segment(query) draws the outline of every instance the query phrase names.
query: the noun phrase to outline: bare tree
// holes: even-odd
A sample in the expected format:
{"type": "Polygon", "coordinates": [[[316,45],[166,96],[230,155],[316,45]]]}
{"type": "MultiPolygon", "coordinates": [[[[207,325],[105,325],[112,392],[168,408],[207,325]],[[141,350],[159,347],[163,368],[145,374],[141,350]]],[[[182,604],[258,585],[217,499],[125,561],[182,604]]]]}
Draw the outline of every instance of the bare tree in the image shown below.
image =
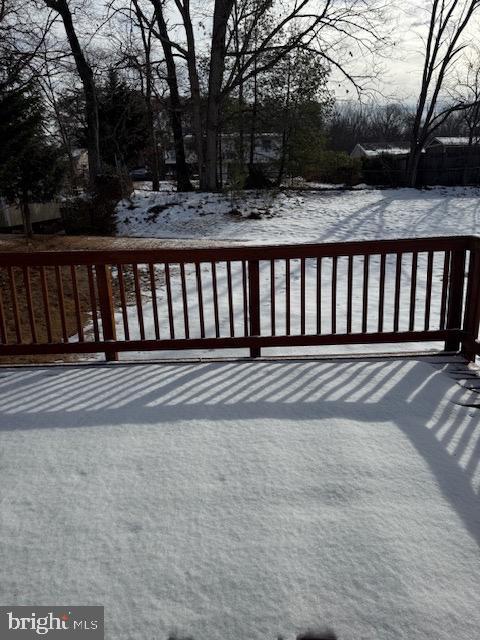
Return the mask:
{"type": "Polygon", "coordinates": [[[425,47],[425,56],[419,96],[411,134],[410,149],[406,175],[406,183],[412,187],[416,185],[420,158],[424,146],[432,135],[453,112],[470,108],[473,104],[466,99],[446,106],[441,104],[442,90],[446,90],[446,84],[454,64],[469,45],[471,41],[467,34],[472,18],[480,6],[480,0],[433,0],[430,12],[428,30],[425,47]]]}
{"type": "Polygon", "coordinates": [[[188,72],[190,87],[190,91],[192,106],[192,120],[195,137],[196,149],[200,184],[204,185],[204,163],[202,113],[202,106],[199,75],[197,61],[196,44],[190,6],[190,0],[174,0],[182,19],[186,40],[186,47],[184,51],[188,72]]]}
{"type": "Polygon", "coordinates": [[[81,46],[73,21],[72,13],[67,0],[44,0],[45,5],[57,13],[62,20],[67,38],[84,91],[87,128],[87,140],[90,181],[92,185],[101,171],[101,159],[99,135],[98,100],[93,70],[81,46]]]}
{"type": "Polygon", "coordinates": [[[45,101],[50,108],[53,119],[57,126],[60,142],[67,156],[68,160],[70,179],[70,184],[74,189],[77,185],[77,179],[75,163],[72,144],[59,104],[58,97],[62,87],[58,83],[54,68],[50,60],[46,45],[45,44],[41,52],[43,58],[42,65],[42,73],[38,78],[38,83],[42,90],[45,101]]]}
{"type": "Polygon", "coordinates": [[[217,139],[220,123],[220,113],[222,98],[222,88],[225,65],[227,25],[233,9],[234,0],[215,0],[211,43],[206,124],[206,137],[205,170],[203,187],[212,191],[217,189],[217,139]]]}
{"type": "Polygon", "coordinates": [[[29,84],[32,79],[38,75],[38,70],[33,64],[42,48],[49,33],[53,22],[51,16],[40,15],[29,6],[21,6],[14,0],[0,0],[0,92],[4,92],[14,88],[19,88],[29,84]]]}
{"type": "Polygon", "coordinates": [[[147,111],[147,117],[153,161],[152,166],[152,188],[155,192],[159,190],[159,181],[160,165],[153,107],[154,85],[154,76],[152,54],[152,37],[156,20],[156,14],[154,10],[151,15],[147,17],[140,6],[139,0],[132,0],[132,6],[138,27],[140,31],[143,51],[143,62],[145,81],[142,93],[144,94],[147,111]]]}
{"type": "Polygon", "coordinates": [[[463,77],[459,77],[455,93],[453,95],[455,100],[462,103],[466,102],[471,105],[462,112],[463,119],[466,129],[470,146],[476,145],[480,145],[480,48],[475,47],[472,53],[468,58],[464,70],[463,77]]]}
{"type": "Polygon", "coordinates": [[[192,186],[189,177],[189,172],[185,155],[184,138],[182,120],[182,103],[180,95],[174,52],[179,47],[170,38],[169,31],[164,12],[164,6],[161,0],[150,0],[155,10],[158,28],[157,33],[162,45],[167,72],[167,81],[169,89],[169,103],[170,121],[172,129],[176,159],[177,185],[178,191],[192,191],[192,186]]]}
{"type": "Polygon", "coordinates": [[[215,0],[210,56],[208,98],[206,128],[205,187],[211,190],[216,188],[217,139],[222,102],[224,98],[253,78],[273,68],[292,51],[302,48],[320,55],[324,63],[336,68],[360,91],[361,87],[342,61],[341,50],[345,51],[345,42],[355,43],[362,48],[374,48],[381,40],[378,30],[382,4],[376,0],[367,3],[356,0],[321,0],[320,4],[311,0],[297,0],[291,4],[283,5],[281,12],[278,3],[268,0],[243,0],[236,5],[233,0],[215,0]],[[258,38],[257,26],[261,20],[269,25],[258,38]],[[233,60],[225,77],[226,60],[230,56],[233,60]]]}

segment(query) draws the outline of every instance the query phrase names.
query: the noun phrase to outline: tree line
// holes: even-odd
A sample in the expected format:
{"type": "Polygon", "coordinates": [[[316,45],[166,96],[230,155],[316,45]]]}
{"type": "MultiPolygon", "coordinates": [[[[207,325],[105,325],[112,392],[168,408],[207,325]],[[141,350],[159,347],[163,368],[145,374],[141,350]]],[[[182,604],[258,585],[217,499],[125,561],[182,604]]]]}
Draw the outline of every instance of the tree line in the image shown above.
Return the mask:
{"type": "Polygon", "coordinates": [[[435,0],[417,5],[423,14],[423,66],[414,100],[376,106],[370,100],[381,72],[376,65],[377,56],[387,51],[396,35],[392,9],[379,0],[210,0],[206,3],[181,0],[26,0],[21,6],[14,0],[0,0],[0,132],[4,143],[0,151],[0,190],[4,196],[26,197],[34,186],[47,192],[57,180],[56,147],[73,167],[73,148],[84,145],[88,150],[88,172],[90,189],[106,171],[119,171],[143,160],[152,170],[154,190],[159,188],[165,146],[172,144],[175,151],[177,190],[192,190],[186,133],[194,143],[200,190],[218,190],[222,181],[221,152],[222,134],[235,133],[242,183],[255,182],[254,143],[258,131],[276,132],[282,141],[276,182],[280,183],[286,170],[301,172],[303,166],[314,164],[327,146],[333,151],[350,151],[356,141],[404,140],[410,151],[405,183],[415,185],[421,151],[431,137],[445,131],[467,133],[472,143],[478,141],[480,116],[480,54],[473,41],[480,0],[435,0]],[[335,100],[334,85],[356,97],[343,105],[335,100]]]}

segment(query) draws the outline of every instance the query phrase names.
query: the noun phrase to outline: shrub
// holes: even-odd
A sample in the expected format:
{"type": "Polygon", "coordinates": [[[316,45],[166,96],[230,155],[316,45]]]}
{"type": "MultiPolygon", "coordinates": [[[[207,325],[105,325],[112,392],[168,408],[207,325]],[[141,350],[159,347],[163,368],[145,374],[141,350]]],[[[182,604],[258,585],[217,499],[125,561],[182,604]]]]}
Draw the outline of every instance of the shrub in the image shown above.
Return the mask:
{"type": "Polygon", "coordinates": [[[361,171],[361,161],[351,157],[345,153],[328,150],[321,151],[321,153],[316,164],[305,167],[304,172],[304,176],[307,180],[324,182],[336,184],[345,184],[351,186],[360,183],[362,178],[361,171]]]}
{"type": "Polygon", "coordinates": [[[116,232],[116,222],[115,211],[118,201],[131,193],[132,186],[129,176],[105,174],[97,177],[94,191],[66,201],[61,209],[61,213],[65,232],[69,235],[110,235],[116,232]]]}

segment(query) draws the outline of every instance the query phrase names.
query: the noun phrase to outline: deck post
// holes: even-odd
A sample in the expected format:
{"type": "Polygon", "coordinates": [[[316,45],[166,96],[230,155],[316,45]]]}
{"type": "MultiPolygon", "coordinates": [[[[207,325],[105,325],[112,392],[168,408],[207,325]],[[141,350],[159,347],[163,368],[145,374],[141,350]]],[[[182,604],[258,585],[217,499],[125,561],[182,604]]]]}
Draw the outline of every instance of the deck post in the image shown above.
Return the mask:
{"type": "Polygon", "coordinates": [[[464,328],[466,335],[462,345],[462,353],[469,362],[475,361],[476,351],[476,345],[480,323],[480,249],[476,242],[471,249],[466,300],[465,305],[464,328]]]}
{"type": "MultiPolygon", "coordinates": [[[[109,266],[104,264],[98,265],[98,263],[95,267],[99,300],[99,304],[102,323],[103,338],[106,343],[116,340],[116,332],[114,311],[111,278],[111,271],[109,266]]],[[[105,350],[105,356],[107,361],[114,361],[118,360],[118,352],[110,350],[105,350]]]]}
{"type": "MultiPolygon", "coordinates": [[[[462,321],[462,309],[465,275],[465,267],[466,251],[463,249],[457,249],[452,252],[448,294],[448,303],[446,329],[453,330],[460,330],[462,321]]],[[[447,338],[445,342],[445,351],[458,351],[460,348],[460,338],[456,336],[447,338]]]]}
{"type": "MultiPolygon", "coordinates": [[[[260,336],[260,298],[259,275],[259,260],[249,260],[248,263],[249,312],[249,328],[250,336],[260,336]]],[[[260,357],[261,353],[261,347],[252,347],[250,350],[250,356],[253,358],[260,357]]]]}

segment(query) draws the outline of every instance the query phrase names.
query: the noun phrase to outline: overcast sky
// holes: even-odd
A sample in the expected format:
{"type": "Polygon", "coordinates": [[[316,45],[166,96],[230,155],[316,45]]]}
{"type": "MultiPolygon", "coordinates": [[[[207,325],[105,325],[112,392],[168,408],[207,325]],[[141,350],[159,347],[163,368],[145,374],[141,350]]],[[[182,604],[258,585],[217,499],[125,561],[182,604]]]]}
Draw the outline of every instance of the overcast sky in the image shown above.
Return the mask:
{"type": "MultiPolygon", "coordinates": [[[[431,0],[390,0],[382,22],[384,33],[389,33],[391,45],[376,61],[381,67],[378,80],[375,84],[365,83],[376,88],[379,92],[368,92],[365,99],[373,97],[379,101],[394,100],[415,103],[418,94],[423,63],[424,47],[422,39],[426,38],[431,0]]],[[[352,48],[353,56],[347,58],[349,72],[361,74],[370,72],[374,65],[373,60],[362,51],[352,48]]],[[[330,86],[338,99],[356,100],[356,94],[353,88],[337,70],[331,76],[330,86]]],[[[191,0],[193,15],[202,20],[208,28],[213,8],[213,0],[191,0]]],[[[478,17],[471,25],[467,37],[478,40],[478,33],[480,33],[480,21],[478,17]]],[[[92,0],[101,14],[105,5],[104,0],[92,0]]],[[[170,23],[179,23],[179,17],[172,14],[170,23]]],[[[199,45],[203,39],[198,31],[199,45]]],[[[461,3],[467,4],[469,0],[461,0],[461,3]]]]}
{"type": "MultiPolygon", "coordinates": [[[[425,50],[424,39],[428,32],[429,9],[432,3],[428,0],[402,0],[401,5],[396,9],[392,8],[386,15],[393,22],[387,27],[392,30],[391,36],[392,44],[379,61],[382,68],[376,87],[380,93],[376,96],[379,101],[385,101],[391,98],[415,104],[419,91],[423,67],[425,50]]],[[[345,89],[349,86],[339,74],[335,72],[331,84],[337,97],[341,99],[354,97],[351,92],[346,96],[345,89]]],[[[471,24],[464,38],[474,43],[479,41],[480,21],[478,16],[471,24]]],[[[360,73],[371,66],[371,61],[366,57],[352,63],[354,69],[358,69],[360,73]]]]}

